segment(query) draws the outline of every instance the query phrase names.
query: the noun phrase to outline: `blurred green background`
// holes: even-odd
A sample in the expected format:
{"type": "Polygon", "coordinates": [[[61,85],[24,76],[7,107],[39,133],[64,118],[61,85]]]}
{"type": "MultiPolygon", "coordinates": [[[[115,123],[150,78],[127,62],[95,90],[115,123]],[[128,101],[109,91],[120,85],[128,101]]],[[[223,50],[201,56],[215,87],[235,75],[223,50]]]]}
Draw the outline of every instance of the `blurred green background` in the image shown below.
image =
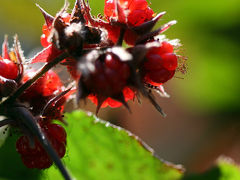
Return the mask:
{"type": "MultiPolygon", "coordinates": [[[[226,154],[240,160],[238,153],[240,149],[238,143],[240,132],[238,128],[240,120],[240,91],[239,74],[240,60],[239,56],[240,50],[240,0],[203,0],[199,1],[185,0],[151,0],[151,8],[156,12],[167,11],[167,13],[158,24],[157,27],[171,20],[175,20],[179,21],[165,33],[169,39],[180,39],[183,45],[181,49],[183,55],[188,57],[188,70],[185,75],[177,74],[175,78],[166,84],[166,89],[171,95],[171,99],[157,99],[169,116],[164,120],[153,108],[146,100],[141,106],[131,103],[130,105],[133,110],[131,115],[124,109],[115,110],[105,109],[101,111],[100,116],[124,127],[130,130],[139,136],[155,149],[160,157],[175,163],[182,163],[191,171],[199,170],[208,167],[215,158],[221,154],[226,154]]],[[[64,5],[64,0],[0,0],[0,41],[2,41],[5,33],[9,35],[10,43],[12,40],[10,37],[17,33],[22,44],[26,56],[30,55],[32,50],[41,48],[40,42],[41,28],[44,21],[42,16],[35,4],[36,2],[48,12],[53,15],[64,5]]],[[[103,13],[104,0],[89,0],[93,14],[103,13]]],[[[69,0],[72,8],[74,1],[69,0]]],[[[92,106],[88,108],[92,111],[92,106]]]]}

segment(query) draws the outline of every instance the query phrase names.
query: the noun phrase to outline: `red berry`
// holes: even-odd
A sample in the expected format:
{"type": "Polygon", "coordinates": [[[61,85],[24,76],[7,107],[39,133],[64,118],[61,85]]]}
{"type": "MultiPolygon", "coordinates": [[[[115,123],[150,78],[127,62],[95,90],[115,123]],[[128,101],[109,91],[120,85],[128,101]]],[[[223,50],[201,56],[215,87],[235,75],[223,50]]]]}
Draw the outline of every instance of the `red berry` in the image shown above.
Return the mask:
{"type": "Polygon", "coordinates": [[[146,60],[143,67],[143,71],[144,77],[143,76],[144,81],[150,84],[158,86],[158,85],[167,81],[172,78],[175,73],[175,69],[178,67],[177,57],[173,52],[173,46],[169,43],[165,41],[162,43],[160,47],[154,47],[149,50],[146,56],[146,60]]]}
{"type": "Polygon", "coordinates": [[[34,140],[32,145],[31,146],[30,141],[28,137],[26,136],[22,136],[17,140],[16,145],[17,152],[23,155],[35,155],[40,154],[43,150],[43,149],[40,144],[37,140],[34,140]]]}
{"type": "Polygon", "coordinates": [[[157,54],[148,54],[147,56],[147,60],[144,64],[144,69],[148,71],[152,71],[161,69],[163,68],[162,64],[162,60],[161,56],[160,56],[157,54]]]}
{"type": "Polygon", "coordinates": [[[160,47],[154,47],[149,50],[147,54],[147,56],[152,54],[156,54],[161,55],[167,53],[173,53],[174,49],[172,45],[169,43],[165,41],[163,42],[162,43],[160,47]]]}
{"type": "Polygon", "coordinates": [[[173,53],[174,49],[172,45],[169,43],[165,41],[163,42],[162,42],[161,46],[159,48],[158,54],[161,55],[167,53],[173,53]]]}
{"type": "MultiPolygon", "coordinates": [[[[49,167],[52,165],[52,161],[38,140],[35,139],[34,142],[33,147],[31,147],[29,139],[27,136],[22,136],[17,140],[16,145],[17,152],[21,155],[21,157],[23,162],[25,166],[29,168],[33,168],[44,169],[49,167]]],[[[66,150],[66,133],[63,127],[59,125],[55,124],[48,123],[48,121],[43,121],[41,118],[39,121],[41,127],[48,139],[51,144],[58,154],[61,159],[65,154],[66,150]]]]}
{"type": "Polygon", "coordinates": [[[49,158],[47,154],[43,154],[39,156],[34,156],[32,160],[35,162],[35,168],[41,169],[45,169],[50,167],[53,163],[51,159],[49,158]]]}
{"type": "Polygon", "coordinates": [[[172,71],[170,70],[175,70],[177,68],[178,64],[177,56],[175,54],[171,53],[166,53],[162,55],[161,56],[163,64],[163,67],[166,68],[166,69],[172,71]]]}
{"type": "Polygon", "coordinates": [[[88,89],[92,91],[92,93],[102,95],[100,96],[109,97],[115,95],[117,95],[122,92],[123,88],[126,86],[127,80],[130,74],[130,70],[128,65],[125,63],[120,61],[120,59],[115,55],[111,53],[107,53],[104,58],[102,62],[101,59],[102,57],[95,62],[95,68],[96,70],[90,74],[88,78],[84,80],[87,88],[88,89]]]}
{"type": "Polygon", "coordinates": [[[148,72],[147,75],[153,82],[158,83],[164,83],[171,79],[174,76],[175,72],[176,71],[170,71],[164,68],[162,68],[162,69],[154,71],[148,72]]]}
{"type": "Polygon", "coordinates": [[[3,78],[11,79],[13,80],[17,78],[18,74],[18,67],[13,61],[6,59],[1,59],[0,62],[0,76],[5,77],[3,78]]]}
{"type": "Polygon", "coordinates": [[[138,26],[147,21],[148,19],[147,15],[144,10],[140,10],[139,9],[135,10],[129,14],[128,19],[128,24],[131,26],[138,26]]]}
{"type": "Polygon", "coordinates": [[[144,9],[148,8],[148,4],[146,0],[131,0],[129,3],[129,7],[128,7],[130,11],[137,10],[146,10],[144,9]]]}
{"type": "Polygon", "coordinates": [[[47,124],[46,126],[48,135],[51,137],[55,137],[53,138],[57,140],[60,142],[65,143],[66,141],[66,134],[65,130],[61,125],[55,124],[47,124]]]}

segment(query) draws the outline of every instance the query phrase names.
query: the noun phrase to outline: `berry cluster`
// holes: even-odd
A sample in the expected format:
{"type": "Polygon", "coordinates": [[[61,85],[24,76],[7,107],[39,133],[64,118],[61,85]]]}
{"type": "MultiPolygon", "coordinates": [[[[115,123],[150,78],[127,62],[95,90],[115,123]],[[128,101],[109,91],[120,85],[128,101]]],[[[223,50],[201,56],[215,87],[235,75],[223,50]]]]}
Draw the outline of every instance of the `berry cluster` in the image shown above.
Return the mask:
{"type": "MultiPolygon", "coordinates": [[[[24,104],[28,104],[27,108],[29,109],[33,116],[35,116],[37,120],[36,122],[48,139],[60,158],[64,157],[66,146],[66,133],[64,129],[61,125],[53,124],[52,120],[57,120],[62,121],[62,115],[65,103],[67,99],[66,93],[70,90],[66,91],[58,75],[53,71],[51,70],[47,72],[20,95],[17,101],[24,104]]],[[[36,70],[33,69],[23,68],[23,64],[24,56],[21,54],[20,45],[16,37],[13,51],[9,52],[7,40],[6,38],[3,44],[3,53],[0,59],[0,97],[10,96],[16,89],[31,79],[36,74],[36,70]]],[[[23,163],[29,168],[35,168],[42,169],[50,167],[52,161],[37,138],[30,132],[26,128],[18,119],[12,125],[20,128],[20,129],[25,135],[20,137],[17,141],[16,146],[17,151],[21,156],[23,163]]]]}
{"type": "MultiPolygon", "coordinates": [[[[31,139],[30,140],[28,136],[22,136],[17,140],[16,144],[16,148],[18,153],[21,154],[21,158],[25,166],[29,168],[33,168],[44,169],[49,167],[52,165],[52,161],[40,143],[35,137],[35,139],[31,139]]],[[[66,133],[63,127],[57,124],[48,123],[44,122],[41,118],[39,123],[46,136],[61,159],[65,155],[66,147],[66,133]]]]}
{"type": "Polygon", "coordinates": [[[60,54],[67,51],[70,55],[60,63],[66,66],[70,74],[78,83],[78,89],[77,94],[78,100],[88,97],[93,102],[97,105],[97,113],[100,107],[120,107],[123,103],[128,109],[127,100],[133,100],[140,93],[144,96],[149,98],[156,108],[163,114],[161,108],[157,105],[149,88],[159,91],[162,95],[166,95],[162,85],[173,77],[178,66],[179,55],[174,54],[179,45],[158,35],[166,30],[177,21],[171,21],[160,28],[152,31],[154,26],[166,12],[155,14],[148,4],[146,0],[106,0],[104,10],[104,18],[100,17],[96,19],[91,16],[89,4],[82,0],[77,0],[72,13],[67,13],[68,4],[57,14],[55,18],[48,14],[41,7],[40,9],[44,16],[45,22],[41,39],[42,45],[46,48],[38,55],[32,59],[32,63],[41,62],[49,62],[60,54]],[[130,46],[126,48],[121,47],[123,40],[130,46]]]}
{"type": "Polygon", "coordinates": [[[166,12],[156,14],[149,6],[146,0],[105,0],[104,15],[94,18],[91,14],[89,4],[82,0],[77,0],[72,11],[68,13],[69,5],[67,1],[61,11],[54,17],[49,14],[38,5],[45,19],[45,23],[42,28],[41,43],[44,49],[33,57],[30,61],[24,59],[17,37],[11,53],[8,50],[7,38],[3,44],[3,52],[0,58],[0,100],[4,100],[0,104],[0,114],[9,118],[5,122],[20,129],[23,134],[17,141],[16,146],[24,164],[30,168],[48,168],[54,161],[66,179],[69,179],[69,175],[59,159],[64,156],[66,145],[66,133],[61,125],[54,124],[53,120],[63,121],[62,116],[65,103],[73,92],[76,92],[77,101],[87,98],[97,105],[97,112],[102,108],[109,106],[115,108],[123,105],[130,110],[127,101],[143,96],[149,99],[154,106],[163,116],[165,115],[153,96],[152,90],[158,91],[160,95],[168,97],[162,85],[172,78],[176,72],[180,69],[182,57],[176,54],[179,45],[178,40],[169,40],[161,34],[177,21],[172,21],[153,31],[154,26],[166,12]],[[51,70],[57,63],[66,67],[76,86],[74,90],[70,88],[66,90],[57,74],[51,70]],[[39,71],[31,69],[32,63],[46,63],[39,71]],[[10,112],[15,110],[16,114],[10,112]],[[121,45],[125,42],[126,46],[121,45]]]}

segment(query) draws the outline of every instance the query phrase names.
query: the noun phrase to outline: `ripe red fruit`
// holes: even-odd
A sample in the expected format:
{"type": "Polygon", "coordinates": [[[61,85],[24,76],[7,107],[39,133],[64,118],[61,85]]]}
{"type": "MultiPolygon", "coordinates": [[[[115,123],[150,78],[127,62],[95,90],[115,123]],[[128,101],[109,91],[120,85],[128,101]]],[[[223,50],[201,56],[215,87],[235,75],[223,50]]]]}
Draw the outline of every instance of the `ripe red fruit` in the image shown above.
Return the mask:
{"type": "Polygon", "coordinates": [[[13,61],[6,59],[0,59],[0,76],[5,77],[3,78],[11,79],[13,80],[17,78],[18,74],[18,67],[13,61]]]}
{"type": "Polygon", "coordinates": [[[152,85],[166,82],[174,76],[176,68],[177,68],[178,64],[177,56],[173,53],[174,48],[171,44],[165,41],[162,43],[160,47],[154,47],[149,50],[146,56],[146,60],[143,67],[145,76],[144,77],[144,81],[152,85]]]}
{"type": "Polygon", "coordinates": [[[130,69],[127,63],[120,61],[119,57],[118,57],[112,53],[108,53],[102,57],[101,57],[95,61],[95,71],[89,74],[89,77],[84,80],[85,86],[94,94],[100,95],[106,97],[117,95],[122,92],[123,88],[126,86],[128,77],[129,77],[130,73],[130,69]]]}
{"type": "Polygon", "coordinates": [[[104,13],[105,16],[108,21],[111,21],[112,18],[116,18],[117,16],[118,20],[118,22],[125,23],[126,23],[131,26],[137,26],[151,19],[152,18],[154,13],[153,12],[148,6],[148,4],[146,0],[125,0],[117,1],[118,3],[118,13],[117,15],[116,12],[115,1],[111,0],[105,0],[104,13]]]}
{"type": "Polygon", "coordinates": [[[66,143],[66,136],[67,136],[64,128],[60,125],[56,124],[50,124],[52,123],[46,125],[46,127],[47,131],[50,136],[51,137],[52,137],[58,141],[64,143],[66,143]]]}
{"type": "Polygon", "coordinates": [[[163,67],[166,68],[166,69],[172,71],[170,70],[174,70],[176,69],[178,65],[177,56],[175,54],[171,53],[166,53],[162,55],[161,56],[163,64],[163,67]]]}
{"type": "Polygon", "coordinates": [[[156,54],[161,55],[167,53],[173,53],[174,49],[173,45],[172,45],[169,43],[165,41],[162,42],[160,47],[154,47],[149,50],[147,55],[156,54]]]}
{"type": "Polygon", "coordinates": [[[154,82],[157,83],[164,83],[171,79],[174,76],[175,72],[176,71],[170,71],[164,68],[154,71],[148,72],[147,75],[149,78],[150,79],[154,82]]]}
{"type": "MultiPolygon", "coordinates": [[[[123,0],[117,1],[117,9],[115,6],[115,1],[111,0],[105,0],[104,13],[105,16],[108,22],[115,21],[117,17],[117,22],[121,23],[126,24],[128,28],[126,30],[124,38],[127,44],[132,45],[134,45],[136,40],[137,39],[139,35],[135,32],[129,28],[133,27],[138,26],[152,19],[154,15],[154,13],[151,8],[148,7],[148,4],[146,0],[123,0]]],[[[108,37],[115,43],[116,43],[119,36],[120,31],[118,30],[121,28],[112,26],[113,27],[104,27],[107,29],[108,33],[108,37]],[[114,32],[114,29],[118,31],[114,32]]]]}
{"type": "MultiPolygon", "coordinates": [[[[53,162],[52,161],[49,157],[44,149],[37,139],[33,139],[35,140],[31,146],[30,141],[27,136],[22,136],[17,140],[16,145],[17,152],[21,155],[21,158],[25,166],[29,168],[34,168],[43,169],[47,168],[51,166],[53,162]]],[[[56,151],[60,158],[61,158],[65,155],[66,149],[66,133],[63,127],[59,125],[50,123],[40,122],[40,125],[42,129],[45,133],[49,141],[52,145],[53,147],[56,151]]]]}

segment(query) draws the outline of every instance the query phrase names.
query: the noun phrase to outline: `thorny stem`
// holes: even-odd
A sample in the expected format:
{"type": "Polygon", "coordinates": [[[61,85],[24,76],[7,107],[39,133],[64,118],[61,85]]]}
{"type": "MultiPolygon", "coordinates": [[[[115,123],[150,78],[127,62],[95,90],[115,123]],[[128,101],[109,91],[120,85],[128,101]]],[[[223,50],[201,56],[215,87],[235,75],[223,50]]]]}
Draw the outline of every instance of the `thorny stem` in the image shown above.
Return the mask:
{"type": "Polygon", "coordinates": [[[34,77],[30,79],[16,90],[9,98],[4,101],[1,105],[11,103],[15,101],[23,92],[27,89],[37,80],[42,76],[49,70],[57,64],[67,57],[68,57],[68,53],[66,52],[63,53],[57,57],[52,61],[49,62],[41,69],[39,71],[34,77]]]}
{"type": "Polygon", "coordinates": [[[125,29],[123,28],[121,28],[120,33],[118,40],[116,44],[118,46],[122,46],[123,41],[125,33],[125,29]]]}
{"type": "Polygon", "coordinates": [[[10,111],[10,116],[11,116],[16,119],[17,118],[21,120],[28,128],[34,136],[36,136],[39,141],[42,145],[44,149],[45,149],[49,156],[56,165],[62,174],[65,179],[66,180],[70,180],[72,179],[69,173],[63,164],[61,160],[56,152],[47,138],[44,133],[36,122],[36,119],[28,109],[24,107],[19,106],[17,107],[13,107],[8,109],[8,114],[10,111]]]}

